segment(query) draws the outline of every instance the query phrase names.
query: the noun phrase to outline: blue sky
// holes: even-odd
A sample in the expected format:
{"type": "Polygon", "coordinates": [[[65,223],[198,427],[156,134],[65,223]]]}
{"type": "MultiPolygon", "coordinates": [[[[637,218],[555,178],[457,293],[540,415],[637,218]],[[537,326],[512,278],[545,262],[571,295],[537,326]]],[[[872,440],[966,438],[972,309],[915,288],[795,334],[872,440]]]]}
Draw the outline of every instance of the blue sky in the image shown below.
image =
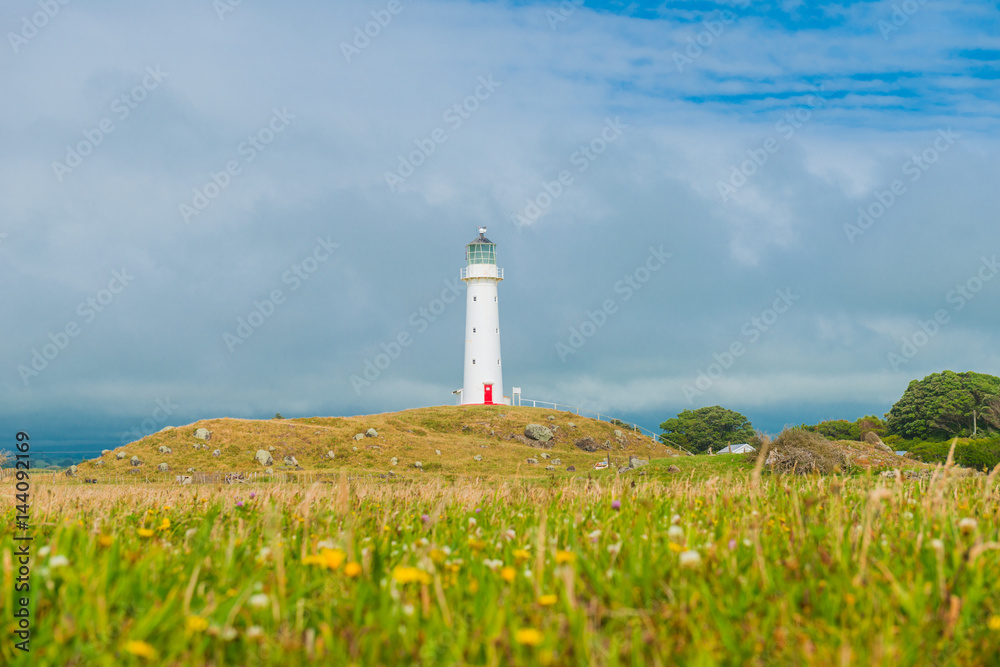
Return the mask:
{"type": "Polygon", "coordinates": [[[777,2],[553,3],[434,1],[293,3],[190,0],[171,3],[69,3],[7,2],[0,11],[0,147],[0,258],[6,287],[0,348],[0,421],[8,434],[27,429],[38,443],[93,449],[120,443],[124,434],[207,418],[362,414],[449,403],[462,378],[463,299],[427,317],[458,276],[465,244],[485,225],[507,274],[500,291],[505,384],[522,386],[523,395],[618,415],[652,427],[683,409],[722,403],[773,433],[787,424],[885,413],[911,380],[948,368],[1000,374],[994,257],[1000,250],[997,220],[1000,39],[998,4],[979,2],[777,2]],[[368,386],[350,381],[404,332],[414,340],[368,386]],[[655,251],[671,255],[655,272],[642,269],[655,251]]]}

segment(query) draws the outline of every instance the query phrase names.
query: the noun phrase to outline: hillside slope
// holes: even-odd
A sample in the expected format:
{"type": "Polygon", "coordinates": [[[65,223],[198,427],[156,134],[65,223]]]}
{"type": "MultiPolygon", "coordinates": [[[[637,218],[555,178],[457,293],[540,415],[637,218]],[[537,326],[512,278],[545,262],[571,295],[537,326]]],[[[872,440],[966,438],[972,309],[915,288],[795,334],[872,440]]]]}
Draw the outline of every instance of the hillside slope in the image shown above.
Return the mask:
{"type": "Polygon", "coordinates": [[[272,471],[295,470],[294,466],[285,464],[285,457],[294,457],[302,469],[316,471],[420,472],[414,465],[420,461],[423,471],[468,474],[501,475],[548,475],[575,466],[578,472],[592,469],[594,463],[610,454],[613,464],[626,465],[630,454],[644,459],[682,454],[677,450],[654,442],[652,438],[602,422],[568,413],[538,408],[502,406],[443,406],[364,416],[258,420],[226,418],[199,421],[185,426],[170,428],[111,451],[78,467],[80,476],[99,479],[133,472],[147,478],[171,479],[192,469],[198,472],[262,472],[266,468],[253,458],[258,449],[268,450],[273,458],[272,471]],[[532,447],[523,438],[526,425],[534,423],[555,429],[550,448],[532,447]],[[601,448],[594,452],[584,452],[574,444],[589,437],[601,448]],[[212,433],[208,442],[193,437],[199,427],[212,433]],[[354,438],[372,428],[378,432],[377,437],[354,438]],[[169,466],[169,471],[161,474],[157,469],[162,462],[169,466]],[[141,466],[132,466],[131,456],[139,457],[141,466]],[[170,453],[160,453],[159,447],[169,447],[170,453]],[[545,470],[558,460],[554,471],[545,470]],[[527,463],[529,457],[538,460],[537,464],[527,463]]]}

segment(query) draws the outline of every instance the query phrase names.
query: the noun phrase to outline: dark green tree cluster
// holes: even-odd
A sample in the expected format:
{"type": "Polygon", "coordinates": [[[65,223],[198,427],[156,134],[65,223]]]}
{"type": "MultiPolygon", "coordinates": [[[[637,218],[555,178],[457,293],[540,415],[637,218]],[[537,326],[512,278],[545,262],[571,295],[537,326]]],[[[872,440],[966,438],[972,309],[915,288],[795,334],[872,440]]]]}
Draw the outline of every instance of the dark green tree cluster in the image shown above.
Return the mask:
{"type": "Polygon", "coordinates": [[[868,433],[873,433],[881,438],[886,432],[885,422],[876,415],[868,415],[853,422],[844,419],[823,421],[815,425],[801,425],[800,428],[811,432],[818,433],[830,440],[840,440],[863,441],[868,433]]]}
{"type": "Polygon", "coordinates": [[[682,411],[675,417],[660,424],[663,434],[659,437],[664,443],[678,445],[694,453],[705,453],[710,447],[716,451],[730,444],[737,444],[755,441],[755,432],[748,418],[740,413],[717,406],[682,411]]]}
{"type": "Polygon", "coordinates": [[[906,439],[939,440],[955,436],[966,436],[973,437],[1000,429],[1000,378],[991,375],[972,372],[957,373],[947,370],[911,382],[902,396],[892,407],[886,417],[886,429],[889,434],[898,435],[906,439]]]}

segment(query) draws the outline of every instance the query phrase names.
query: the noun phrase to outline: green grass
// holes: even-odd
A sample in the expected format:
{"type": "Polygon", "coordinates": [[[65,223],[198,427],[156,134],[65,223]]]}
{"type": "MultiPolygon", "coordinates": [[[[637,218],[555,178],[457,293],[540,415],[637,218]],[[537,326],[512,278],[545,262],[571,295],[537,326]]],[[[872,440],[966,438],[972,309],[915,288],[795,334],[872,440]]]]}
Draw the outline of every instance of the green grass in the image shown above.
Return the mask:
{"type": "MultiPolygon", "coordinates": [[[[550,479],[492,480],[431,474],[393,480],[342,478],[334,484],[213,487],[36,485],[34,492],[33,637],[31,656],[19,655],[8,638],[0,646],[0,663],[21,665],[302,665],[306,664],[803,665],[872,665],[996,664],[1000,659],[1000,545],[997,479],[988,477],[901,482],[871,475],[823,478],[763,475],[756,483],[739,456],[657,459],[646,476],[593,475],[550,479]],[[683,469],[680,474],[663,472],[672,463],[683,469]]],[[[9,557],[4,558],[0,613],[10,627],[14,567],[9,557]]],[[[7,555],[12,550],[13,509],[4,514],[0,544],[7,555]]]]}

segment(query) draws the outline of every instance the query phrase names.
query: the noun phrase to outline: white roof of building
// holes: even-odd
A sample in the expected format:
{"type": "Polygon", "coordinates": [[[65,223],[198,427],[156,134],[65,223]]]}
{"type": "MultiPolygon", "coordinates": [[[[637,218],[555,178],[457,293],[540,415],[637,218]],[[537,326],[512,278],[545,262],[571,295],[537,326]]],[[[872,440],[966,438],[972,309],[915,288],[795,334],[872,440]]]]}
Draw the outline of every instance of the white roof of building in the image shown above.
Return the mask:
{"type": "Polygon", "coordinates": [[[729,445],[716,452],[720,454],[725,453],[744,453],[757,451],[756,449],[747,443],[743,443],[741,444],[737,444],[729,445]]]}

